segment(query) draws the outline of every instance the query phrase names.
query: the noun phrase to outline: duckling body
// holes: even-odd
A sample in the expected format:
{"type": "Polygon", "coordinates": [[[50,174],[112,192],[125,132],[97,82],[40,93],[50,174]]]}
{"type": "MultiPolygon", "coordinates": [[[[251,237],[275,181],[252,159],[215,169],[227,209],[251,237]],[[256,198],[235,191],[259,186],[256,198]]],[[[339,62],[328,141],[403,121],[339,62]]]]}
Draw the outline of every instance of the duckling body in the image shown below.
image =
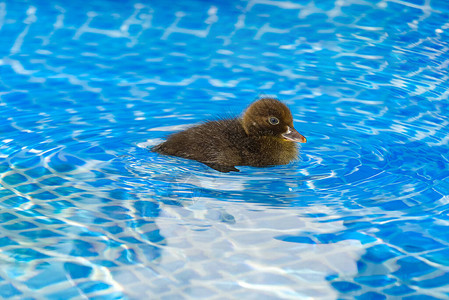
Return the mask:
{"type": "Polygon", "coordinates": [[[250,166],[261,167],[286,164],[297,158],[298,152],[295,142],[306,142],[305,138],[296,131],[293,127],[290,110],[278,100],[271,98],[263,98],[253,103],[245,112],[242,118],[224,119],[206,122],[183,131],[173,134],[164,142],[152,148],[152,151],[162,154],[176,156],[199,161],[220,172],[240,171],[234,166],[250,166]]]}

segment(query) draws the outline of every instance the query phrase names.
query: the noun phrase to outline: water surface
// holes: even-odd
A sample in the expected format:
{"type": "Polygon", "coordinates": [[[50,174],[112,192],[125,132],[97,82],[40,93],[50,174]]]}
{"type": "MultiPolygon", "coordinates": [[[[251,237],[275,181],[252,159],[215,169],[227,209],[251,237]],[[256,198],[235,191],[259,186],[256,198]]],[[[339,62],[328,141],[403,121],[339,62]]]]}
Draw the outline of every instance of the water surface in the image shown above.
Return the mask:
{"type": "Polygon", "coordinates": [[[0,297],[8,299],[133,299],[152,298],[261,299],[299,298],[336,299],[401,297],[411,299],[449,299],[449,173],[448,28],[449,6],[445,0],[373,1],[178,1],[176,5],[163,1],[92,1],[85,3],[58,1],[8,1],[0,2],[0,110],[0,297]],[[217,115],[238,114],[259,95],[275,95],[289,105],[295,119],[295,127],[309,139],[302,147],[299,160],[288,165],[266,168],[240,167],[240,173],[221,174],[195,161],[157,155],[148,151],[148,146],[159,142],[168,134],[217,115]]]}

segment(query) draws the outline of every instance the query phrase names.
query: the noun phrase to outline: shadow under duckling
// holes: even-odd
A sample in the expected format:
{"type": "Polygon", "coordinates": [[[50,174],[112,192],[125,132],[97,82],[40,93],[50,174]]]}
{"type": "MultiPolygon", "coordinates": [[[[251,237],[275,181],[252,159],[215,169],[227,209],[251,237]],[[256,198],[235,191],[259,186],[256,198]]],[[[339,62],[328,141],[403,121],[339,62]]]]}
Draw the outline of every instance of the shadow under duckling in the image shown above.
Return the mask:
{"type": "Polygon", "coordinates": [[[247,108],[242,117],[209,121],[182,131],[170,135],[166,141],[152,148],[152,152],[195,160],[200,162],[218,171],[223,172],[240,171],[234,166],[247,166],[262,167],[287,164],[298,157],[298,149],[295,142],[306,143],[306,138],[294,129],[292,115],[288,107],[277,99],[271,98],[263,98],[254,102],[247,108]]]}

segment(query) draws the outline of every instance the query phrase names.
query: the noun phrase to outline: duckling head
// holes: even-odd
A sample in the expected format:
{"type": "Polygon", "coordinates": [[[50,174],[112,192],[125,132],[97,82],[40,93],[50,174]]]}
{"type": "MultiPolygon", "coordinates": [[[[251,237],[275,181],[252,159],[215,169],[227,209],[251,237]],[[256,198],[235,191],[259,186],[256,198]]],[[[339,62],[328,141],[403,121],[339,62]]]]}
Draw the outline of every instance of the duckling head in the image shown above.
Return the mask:
{"type": "Polygon", "coordinates": [[[271,98],[262,98],[251,104],[244,113],[242,121],[243,127],[246,133],[251,136],[270,137],[278,138],[285,141],[305,143],[307,139],[294,128],[292,115],[288,107],[277,99],[271,98]]]}

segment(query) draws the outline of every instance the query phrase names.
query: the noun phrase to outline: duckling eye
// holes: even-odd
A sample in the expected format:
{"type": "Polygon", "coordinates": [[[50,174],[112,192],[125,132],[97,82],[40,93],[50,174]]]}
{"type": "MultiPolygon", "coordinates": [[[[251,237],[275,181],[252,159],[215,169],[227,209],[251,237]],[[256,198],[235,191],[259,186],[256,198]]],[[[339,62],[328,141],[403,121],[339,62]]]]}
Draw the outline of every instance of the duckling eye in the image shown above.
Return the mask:
{"type": "Polygon", "coordinates": [[[279,119],[275,117],[270,117],[269,120],[268,120],[271,125],[275,125],[279,124],[279,119]]]}

